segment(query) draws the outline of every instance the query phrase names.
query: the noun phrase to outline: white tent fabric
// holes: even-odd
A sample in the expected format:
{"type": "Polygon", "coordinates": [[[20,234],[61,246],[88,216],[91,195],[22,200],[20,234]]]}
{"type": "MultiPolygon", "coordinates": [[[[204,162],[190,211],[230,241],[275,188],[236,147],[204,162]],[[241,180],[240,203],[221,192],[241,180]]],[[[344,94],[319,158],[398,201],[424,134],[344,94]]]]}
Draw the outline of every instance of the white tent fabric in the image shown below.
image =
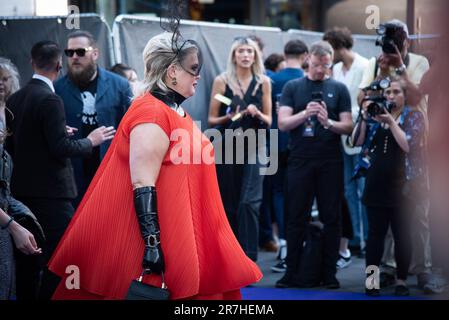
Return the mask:
{"type": "MultiPolygon", "coordinates": [[[[204,63],[199,84],[195,96],[187,100],[183,105],[193,118],[201,122],[201,129],[206,130],[211,88],[214,78],[225,69],[230,48],[234,38],[238,36],[255,35],[259,36],[265,44],[264,53],[265,58],[272,53],[282,53],[284,44],[291,39],[299,38],[308,45],[321,39],[323,33],[297,30],[282,31],[278,28],[213,23],[182,20],[180,30],[184,38],[196,40],[202,48],[204,59],[204,63]]],[[[80,29],[90,31],[97,40],[100,51],[99,65],[108,68],[117,62],[123,62],[135,68],[141,79],[144,71],[142,55],[143,50],[148,40],[153,36],[163,31],[160,26],[160,19],[156,17],[150,17],[131,15],[120,15],[115,19],[111,33],[109,27],[103,18],[95,14],[80,14],[80,29]]],[[[52,40],[60,44],[61,48],[65,48],[67,34],[75,30],[67,29],[65,22],[67,17],[0,17],[0,55],[10,59],[17,65],[22,79],[21,84],[25,83],[31,78],[30,51],[32,45],[41,40],[52,40]]],[[[366,57],[376,56],[380,51],[374,44],[375,37],[371,36],[354,35],[355,41],[354,50],[366,57]]],[[[67,71],[64,67],[62,74],[67,71]]]]}

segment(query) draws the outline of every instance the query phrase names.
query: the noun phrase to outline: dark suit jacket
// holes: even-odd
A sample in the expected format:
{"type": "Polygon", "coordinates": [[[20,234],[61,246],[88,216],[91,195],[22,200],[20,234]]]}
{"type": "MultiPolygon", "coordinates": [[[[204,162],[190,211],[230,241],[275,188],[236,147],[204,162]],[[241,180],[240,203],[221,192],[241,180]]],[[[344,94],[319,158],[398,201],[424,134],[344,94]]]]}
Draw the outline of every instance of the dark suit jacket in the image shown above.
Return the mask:
{"type": "Polygon", "coordinates": [[[75,156],[89,156],[93,148],[91,142],[87,139],[73,140],[69,138],[66,132],[66,124],[64,106],[61,98],[54,93],[45,82],[33,78],[25,87],[15,93],[7,100],[6,105],[14,115],[13,119],[7,119],[7,126],[13,135],[6,140],[6,148],[12,157],[14,164],[11,185],[11,190],[15,197],[59,198],[72,199],[76,197],[77,193],[70,157],[75,156]]]}

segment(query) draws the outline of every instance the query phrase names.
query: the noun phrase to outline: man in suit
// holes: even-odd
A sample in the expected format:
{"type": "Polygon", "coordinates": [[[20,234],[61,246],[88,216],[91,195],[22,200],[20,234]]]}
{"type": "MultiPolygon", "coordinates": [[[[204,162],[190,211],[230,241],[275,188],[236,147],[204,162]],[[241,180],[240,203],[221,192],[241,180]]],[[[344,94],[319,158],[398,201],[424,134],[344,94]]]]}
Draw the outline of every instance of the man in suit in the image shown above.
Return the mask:
{"type": "MultiPolygon", "coordinates": [[[[92,35],[86,31],[79,30],[68,35],[67,47],[64,51],[67,57],[68,73],[54,84],[56,92],[62,99],[64,103],[68,125],[77,129],[73,138],[85,138],[94,129],[101,126],[112,126],[117,128],[120,121],[130,104],[132,96],[131,89],[127,80],[98,66],[99,50],[92,35]]],[[[91,156],[82,159],[78,158],[72,158],[78,192],[78,196],[72,204],[76,207],[81,200],[110,144],[106,143],[93,150],[91,156]]]]}
{"type": "MultiPolygon", "coordinates": [[[[84,139],[73,140],[68,137],[65,118],[63,101],[54,92],[53,82],[58,76],[61,66],[61,51],[56,43],[49,41],[43,41],[34,45],[31,51],[32,65],[35,73],[31,81],[23,88],[15,93],[8,99],[6,104],[13,114],[12,119],[7,119],[7,126],[13,134],[8,138],[6,147],[13,159],[14,165],[11,182],[12,194],[30,208],[42,225],[47,240],[43,248],[45,263],[49,260],[65,230],[74,212],[71,201],[77,194],[70,157],[79,156],[90,156],[93,148],[113,138],[115,132],[114,128],[100,127],[93,131],[84,139]]],[[[44,271],[41,290],[39,296],[44,299],[50,298],[53,291],[58,282],[48,271],[44,271]]],[[[22,285],[26,287],[23,291],[40,289],[21,282],[18,278],[18,293],[22,285]]]]}

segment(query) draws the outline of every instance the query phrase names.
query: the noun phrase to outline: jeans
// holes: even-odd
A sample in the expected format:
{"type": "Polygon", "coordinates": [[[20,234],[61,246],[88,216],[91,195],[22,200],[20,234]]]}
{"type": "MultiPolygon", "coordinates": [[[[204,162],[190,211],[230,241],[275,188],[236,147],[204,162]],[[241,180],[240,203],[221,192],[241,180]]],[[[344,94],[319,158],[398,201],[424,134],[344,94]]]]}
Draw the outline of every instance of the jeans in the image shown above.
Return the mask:
{"type": "Polygon", "coordinates": [[[273,215],[278,228],[278,235],[279,239],[286,239],[284,218],[285,214],[284,206],[284,192],[285,184],[286,168],[281,164],[279,167],[277,172],[273,175],[267,176],[264,178],[263,189],[263,197],[261,209],[259,242],[261,246],[265,243],[273,239],[273,232],[272,225],[273,215]]]}
{"type": "MultiPolygon", "coordinates": [[[[412,274],[418,275],[424,273],[431,273],[432,265],[429,219],[429,202],[427,201],[415,202],[411,201],[408,205],[408,219],[410,220],[412,253],[409,272],[412,274]]],[[[382,262],[385,267],[384,271],[393,273],[397,265],[394,254],[395,246],[395,241],[393,236],[391,230],[388,230],[385,240],[382,262]]]]}
{"type": "Polygon", "coordinates": [[[349,155],[343,152],[344,170],[344,191],[349,209],[354,233],[354,237],[350,242],[351,245],[364,247],[368,236],[368,221],[365,207],[361,202],[364,188],[365,180],[363,177],[356,180],[351,180],[354,169],[359,160],[359,155],[349,155]]]}

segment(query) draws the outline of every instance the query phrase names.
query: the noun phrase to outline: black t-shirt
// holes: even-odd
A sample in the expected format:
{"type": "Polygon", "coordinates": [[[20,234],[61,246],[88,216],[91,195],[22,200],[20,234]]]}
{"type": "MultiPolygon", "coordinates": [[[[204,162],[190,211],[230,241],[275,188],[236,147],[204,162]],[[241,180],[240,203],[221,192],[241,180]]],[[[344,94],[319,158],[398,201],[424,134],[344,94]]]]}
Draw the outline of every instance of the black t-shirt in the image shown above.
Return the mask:
{"type": "MultiPolygon", "coordinates": [[[[86,88],[80,88],[81,98],[83,102],[82,119],[82,124],[81,133],[83,138],[87,137],[90,133],[98,127],[97,113],[95,107],[95,101],[97,90],[97,83],[98,75],[92,80],[86,88]]],[[[92,179],[100,163],[100,150],[99,146],[93,148],[91,156],[83,159],[83,168],[84,174],[88,182],[92,179]]]]}
{"type": "Polygon", "coordinates": [[[374,155],[371,165],[367,172],[365,183],[364,193],[362,199],[365,206],[370,206],[395,207],[402,204],[402,192],[405,181],[405,170],[404,168],[405,154],[395,140],[393,135],[390,130],[379,127],[377,130],[372,142],[371,151],[374,155]]]}
{"type": "MultiPolygon", "coordinates": [[[[351,101],[349,92],[344,84],[332,79],[327,79],[323,81],[313,81],[305,77],[299,79],[291,80],[284,86],[280,102],[280,106],[288,106],[293,108],[293,114],[298,113],[305,109],[307,105],[312,99],[312,92],[322,92],[323,99],[327,106],[328,118],[339,122],[339,114],[343,112],[351,112],[351,101]]],[[[304,136],[304,123],[290,131],[290,140],[289,142],[290,156],[296,158],[341,158],[341,150],[340,135],[324,128],[314,116],[314,136],[304,136]]]]}

